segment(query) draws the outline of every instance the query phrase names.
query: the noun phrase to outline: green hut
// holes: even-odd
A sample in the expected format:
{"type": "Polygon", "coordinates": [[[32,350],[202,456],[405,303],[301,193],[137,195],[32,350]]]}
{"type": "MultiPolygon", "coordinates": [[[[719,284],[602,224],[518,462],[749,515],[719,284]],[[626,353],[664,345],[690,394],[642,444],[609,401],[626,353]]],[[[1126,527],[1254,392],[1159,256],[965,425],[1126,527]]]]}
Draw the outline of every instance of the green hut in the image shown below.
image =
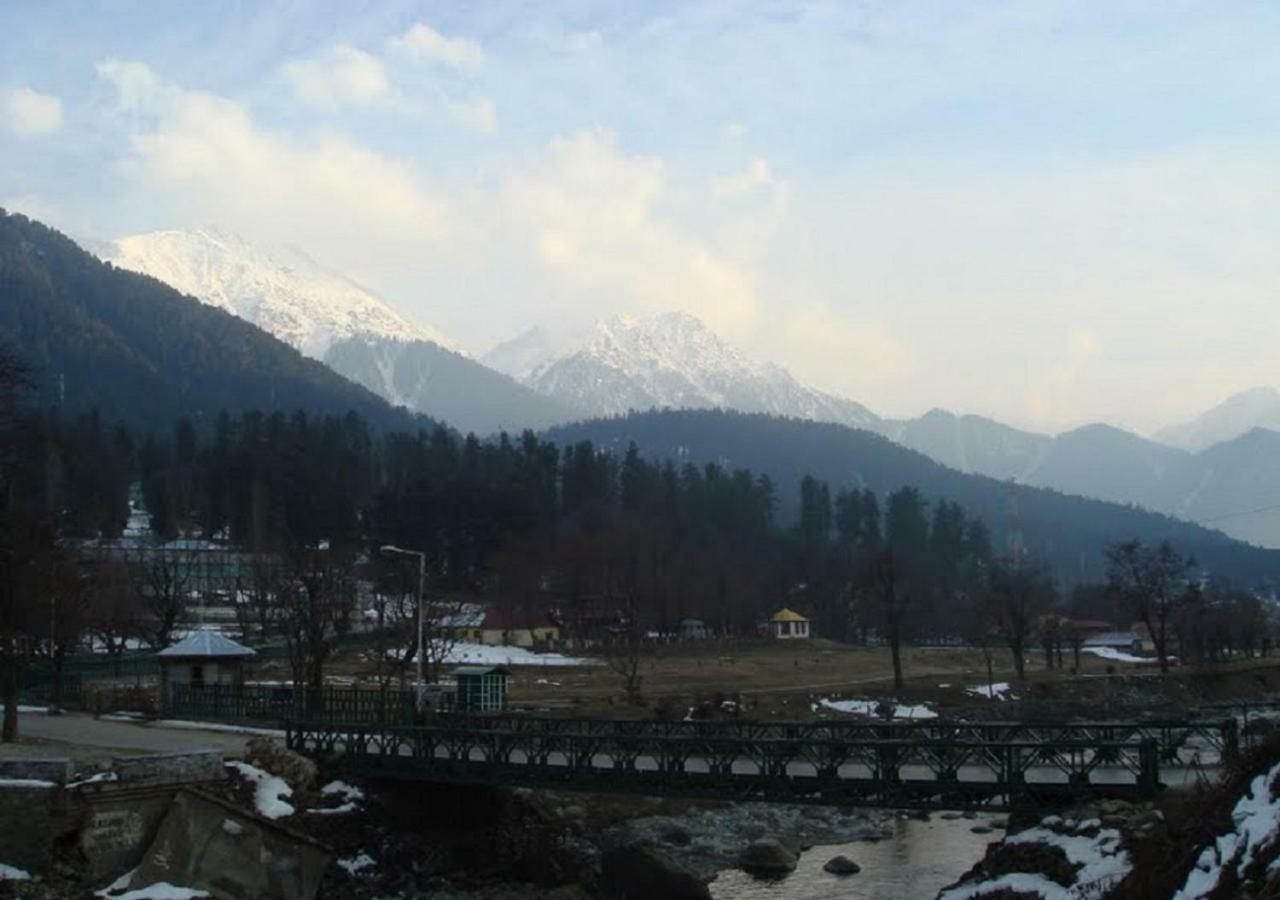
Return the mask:
{"type": "Polygon", "coordinates": [[[464,712],[496,712],[506,709],[507,683],[510,672],[501,666],[464,666],[453,671],[457,682],[457,710],[464,712]]]}

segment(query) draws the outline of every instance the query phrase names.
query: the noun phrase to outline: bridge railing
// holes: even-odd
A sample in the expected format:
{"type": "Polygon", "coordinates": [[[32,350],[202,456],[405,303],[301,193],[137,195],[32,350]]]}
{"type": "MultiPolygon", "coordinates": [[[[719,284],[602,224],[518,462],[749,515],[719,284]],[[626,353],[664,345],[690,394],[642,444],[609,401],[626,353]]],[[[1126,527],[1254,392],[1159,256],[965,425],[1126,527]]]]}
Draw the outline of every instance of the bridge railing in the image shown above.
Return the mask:
{"type": "Polygon", "coordinates": [[[289,722],[286,739],[292,750],[319,756],[334,756],[361,773],[471,783],[504,784],[856,805],[981,806],[1006,808],[1022,796],[1069,797],[1099,795],[1150,798],[1159,790],[1159,752],[1154,737],[1127,742],[1093,741],[1056,742],[941,739],[763,739],[617,734],[611,736],[487,729],[480,721],[454,723],[398,728],[306,722],[289,722]]]}
{"type": "MultiPolygon", "coordinates": [[[[1239,726],[1234,719],[1176,719],[1109,721],[1044,720],[1040,721],[971,721],[940,719],[898,720],[864,719],[824,719],[804,721],[736,720],[620,720],[581,718],[557,718],[508,714],[484,716],[485,729],[523,733],[550,733],[600,737],[618,736],[723,737],[747,740],[770,739],[793,740],[966,740],[988,742],[1022,741],[1064,743],[1084,741],[1123,743],[1154,738],[1162,761],[1167,764],[1187,763],[1196,754],[1208,749],[1221,756],[1231,756],[1239,750],[1239,726]]],[[[461,722],[470,721],[468,716],[443,716],[441,722],[453,718],[461,722]]]]}

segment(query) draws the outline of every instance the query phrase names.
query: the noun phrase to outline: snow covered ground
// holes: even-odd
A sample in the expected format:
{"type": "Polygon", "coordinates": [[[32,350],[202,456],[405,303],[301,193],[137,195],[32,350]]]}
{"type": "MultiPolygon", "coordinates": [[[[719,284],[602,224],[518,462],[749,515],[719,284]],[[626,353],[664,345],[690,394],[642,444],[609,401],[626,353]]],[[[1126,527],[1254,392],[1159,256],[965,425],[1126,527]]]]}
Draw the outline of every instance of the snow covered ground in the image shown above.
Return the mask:
{"type": "Polygon", "coordinates": [[[1017,699],[1012,693],[1011,685],[1005,682],[979,685],[965,688],[965,692],[970,695],[987,699],[1003,700],[1017,699]]]}
{"type": "Polygon", "coordinates": [[[1084,647],[1083,652],[1089,653],[1106,660],[1129,663],[1148,664],[1158,663],[1158,659],[1154,657],[1142,657],[1110,647],[1084,647]]]}
{"type": "Polygon", "coordinates": [[[0,881],[23,881],[32,879],[30,873],[18,868],[0,863],[0,881]]]}
{"type": "Polygon", "coordinates": [[[1002,890],[1015,891],[1046,900],[1076,900],[1101,895],[1098,889],[1113,886],[1123,880],[1133,868],[1129,853],[1119,848],[1121,836],[1118,830],[1100,828],[1097,819],[1081,823],[1070,834],[1054,829],[1064,828],[1061,818],[1050,816],[1041,825],[1005,838],[1005,844],[1038,844],[1059,848],[1073,865],[1078,866],[1073,885],[1064,886],[1039,873],[1013,872],[982,881],[960,885],[938,894],[938,900],[966,900],[993,895],[1002,890]]]}
{"type": "Polygon", "coordinates": [[[1219,837],[1200,854],[1182,889],[1174,896],[1173,900],[1198,900],[1210,894],[1218,885],[1225,869],[1233,868],[1241,879],[1259,851],[1272,847],[1280,837],[1280,796],[1275,789],[1275,783],[1280,774],[1280,765],[1276,765],[1267,774],[1254,777],[1247,793],[1237,803],[1232,813],[1233,831],[1219,837]]]}
{"type": "Polygon", "coordinates": [[[588,658],[572,657],[554,653],[535,653],[525,648],[510,646],[492,646],[474,643],[463,643],[459,642],[451,648],[444,661],[451,664],[564,667],[598,665],[600,661],[588,658]]]}
{"type": "Polygon", "coordinates": [[[255,806],[259,814],[268,819],[282,818],[294,814],[295,808],[285,800],[292,796],[293,791],[284,780],[247,763],[235,761],[225,763],[226,767],[236,770],[245,778],[256,784],[255,799],[255,806]]]}
{"type": "Polygon", "coordinates": [[[365,794],[361,789],[341,781],[334,781],[321,788],[320,794],[325,797],[338,797],[343,801],[339,806],[312,808],[307,810],[310,814],[337,815],[350,813],[358,810],[360,801],[364,800],[365,794]]]}
{"type": "MultiPolygon", "coordinates": [[[[818,701],[817,707],[828,709],[843,713],[872,717],[880,715],[877,710],[882,701],[870,700],[834,700],[825,698],[818,701]]],[[[916,705],[894,704],[892,707],[894,719],[926,719],[937,718],[937,713],[926,704],[916,705]]]]}

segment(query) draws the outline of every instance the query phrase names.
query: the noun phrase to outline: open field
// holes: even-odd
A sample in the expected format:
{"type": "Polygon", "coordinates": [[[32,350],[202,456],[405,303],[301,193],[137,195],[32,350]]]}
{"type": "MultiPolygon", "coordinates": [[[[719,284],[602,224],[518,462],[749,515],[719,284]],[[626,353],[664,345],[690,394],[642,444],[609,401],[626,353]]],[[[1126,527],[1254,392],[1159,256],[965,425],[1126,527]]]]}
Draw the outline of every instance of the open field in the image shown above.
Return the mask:
{"type": "MultiPolygon", "coordinates": [[[[965,647],[911,647],[903,649],[904,689],[894,692],[889,649],[882,647],[851,647],[820,639],[810,641],[753,643],[734,646],[667,646],[648,651],[641,664],[643,706],[649,714],[683,717],[693,707],[704,713],[718,711],[723,700],[738,702],[749,717],[799,719],[836,714],[814,706],[821,698],[895,699],[911,704],[930,703],[939,711],[1011,713],[1014,706],[1051,712],[1056,705],[1073,703],[1083,707],[1077,714],[1091,715],[1088,704],[1101,704],[1092,714],[1105,715],[1107,707],[1173,706],[1280,691],[1280,660],[1246,660],[1205,673],[1177,669],[1162,680],[1154,663],[1136,664],[1110,661],[1083,652],[1080,671],[1046,669],[1041,651],[1028,653],[1026,682],[1017,683],[1007,650],[995,654],[993,681],[1010,683],[1019,704],[976,696],[966,690],[988,684],[982,651],[965,647]]],[[[638,709],[626,701],[621,678],[605,664],[554,668],[514,667],[509,700],[514,708],[571,714],[635,716],[638,709]]],[[[345,650],[329,667],[330,676],[344,683],[371,681],[376,671],[366,653],[345,650]]],[[[258,668],[254,678],[288,677],[287,672],[258,668]]]]}

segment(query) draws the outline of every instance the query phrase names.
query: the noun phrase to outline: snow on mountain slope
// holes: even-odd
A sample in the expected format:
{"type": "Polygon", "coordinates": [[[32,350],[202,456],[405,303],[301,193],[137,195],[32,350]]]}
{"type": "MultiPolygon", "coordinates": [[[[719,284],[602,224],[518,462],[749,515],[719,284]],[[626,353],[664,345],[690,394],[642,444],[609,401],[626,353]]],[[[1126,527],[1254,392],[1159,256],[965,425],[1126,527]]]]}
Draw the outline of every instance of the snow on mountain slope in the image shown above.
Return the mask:
{"type": "Polygon", "coordinates": [[[1155,439],[1170,445],[1192,450],[1202,450],[1217,444],[1230,441],[1256,428],[1280,430],[1280,390],[1269,387],[1258,387],[1235,395],[1189,422],[1165,428],[1155,435],[1155,439]]]}
{"type": "Polygon", "coordinates": [[[547,396],[594,415],[621,414],[633,409],[718,407],[872,427],[880,420],[862,405],[806,387],[778,366],[753,360],[714,333],[698,319],[685,313],[677,312],[639,319],[619,316],[597,322],[585,335],[554,336],[536,328],[492,349],[484,358],[486,363],[507,372],[547,396]]]}
{"type": "Polygon", "coordinates": [[[332,343],[357,336],[431,341],[457,351],[449,340],[433,329],[410,322],[369,291],[318,264],[300,250],[291,247],[265,248],[253,245],[237,235],[215,229],[161,231],[124,237],[94,249],[115,266],[150,275],[185,293],[244,318],[313,358],[322,358],[332,343]]]}

